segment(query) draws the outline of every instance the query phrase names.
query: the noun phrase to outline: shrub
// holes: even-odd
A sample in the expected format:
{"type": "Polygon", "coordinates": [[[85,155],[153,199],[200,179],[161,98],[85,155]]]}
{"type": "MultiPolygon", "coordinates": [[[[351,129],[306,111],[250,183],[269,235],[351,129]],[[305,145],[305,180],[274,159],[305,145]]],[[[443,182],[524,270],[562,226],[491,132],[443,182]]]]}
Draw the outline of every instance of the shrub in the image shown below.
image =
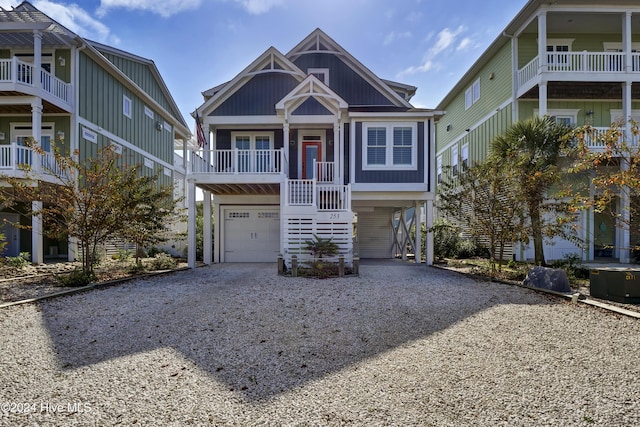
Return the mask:
{"type": "Polygon", "coordinates": [[[116,254],[112,255],[112,259],[122,262],[127,261],[132,256],[132,252],[128,250],[117,249],[119,250],[116,254]]]}
{"type": "Polygon", "coordinates": [[[159,252],[149,263],[150,270],[157,270],[172,269],[177,266],[177,261],[172,257],[168,254],[163,252],[159,252]]]}
{"type": "Polygon", "coordinates": [[[442,258],[452,258],[457,256],[459,243],[461,239],[459,233],[459,229],[448,221],[443,219],[436,219],[431,230],[434,236],[434,256],[442,258]]]}
{"type": "Polygon", "coordinates": [[[85,286],[89,284],[97,279],[96,275],[92,272],[88,272],[78,269],[68,273],[59,274],[55,275],[56,280],[59,286],[70,287],[78,287],[85,286]]]}
{"type": "Polygon", "coordinates": [[[25,268],[29,263],[30,253],[26,252],[20,252],[19,256],[11,257],[6,257],[5,261],[7,265],[14,268],[21,269],[25,268]]]}

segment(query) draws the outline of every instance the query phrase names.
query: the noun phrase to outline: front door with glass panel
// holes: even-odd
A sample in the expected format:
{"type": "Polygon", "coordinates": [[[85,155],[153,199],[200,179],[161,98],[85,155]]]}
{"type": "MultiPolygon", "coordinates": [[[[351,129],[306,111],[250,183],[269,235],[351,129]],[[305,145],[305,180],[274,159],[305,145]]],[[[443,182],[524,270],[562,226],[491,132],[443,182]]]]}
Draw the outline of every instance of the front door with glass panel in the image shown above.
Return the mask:
{"type": "Polygon", "coordinates": [[[312,141],[304,141],[302,144],[303,151],[302,152],[302,171],[303,179],[314,179],[314,162],[320,162],[322,159],[322,155],[321,142],[312,141]]]}

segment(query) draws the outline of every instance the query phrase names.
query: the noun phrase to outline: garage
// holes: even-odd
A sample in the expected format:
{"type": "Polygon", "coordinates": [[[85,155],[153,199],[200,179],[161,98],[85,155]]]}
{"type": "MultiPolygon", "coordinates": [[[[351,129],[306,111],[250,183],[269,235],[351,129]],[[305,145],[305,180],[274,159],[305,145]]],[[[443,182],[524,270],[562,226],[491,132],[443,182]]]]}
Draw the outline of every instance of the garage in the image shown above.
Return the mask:
{"type": "Polygon", "coordinates": [[[232,207],[224,209],[223,246],[224,255],[223,262],[276,262],[280,247],[280,216],[278,207],[244,207],[232,207]]]}
{"type": "Polygon", "coordinates": [[[392,209],[388,208],[376,208],[370,211],[357,211],[357,218],[358,241],[360,258],[391,258],[392,236],[392,232],[390,222],[392,213],[392,209]]]}

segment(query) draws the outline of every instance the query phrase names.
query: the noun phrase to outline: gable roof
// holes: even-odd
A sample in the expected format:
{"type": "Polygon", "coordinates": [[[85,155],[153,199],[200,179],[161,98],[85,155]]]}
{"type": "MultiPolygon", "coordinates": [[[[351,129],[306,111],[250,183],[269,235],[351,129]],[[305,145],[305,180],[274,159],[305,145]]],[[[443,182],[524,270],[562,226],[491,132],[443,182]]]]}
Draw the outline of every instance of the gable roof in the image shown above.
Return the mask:
{"type": "Polygon", "coordinates": [[[337,113],[348,108],[348,104],[325,84],[313,75],[309,75],[294,89],[276,104],[276,109],[279,114],[287,115],[296,112],[294,111],[307,100],[312,98],[319,102],[322,106],[332,113],[337,113]]]}
{"type": "Polygon", "coordinates": [[[336,56],[388,99],[397,107],[412,108],[411,104],[402,96],[389,86],[389,82],[381,79],[365,66],[325,33],[321,29],[317,28],[285,55],[292,61],[305,54],[322,53],[330,53],[336,56]]]}
{"type": "Polygon", "coordinates": [[[84,39],[66,28],[39,10],[26,0],[11,10],[0,9],[0,48],[33,48],[33,30],[42,30],[42,47],[53,48],[84,48],[84,52],[97,62],[108,72],[153,107],[165,117],[169,119],[178,134],[186,138],[190,137],[191,133],[175,102],[155,65],[152,61],[112,47],[84,39]],[[100,52],[100,50],[145,64],[150,70],[171,107],[169,112],[123,72],[119,69],[100,52]]]}
{"type": "Polygon", "coordinates": [[[307,75],[274,47],[270,47],[262,54],[231,80],[223,85],[219,85],[202,93],[205,97],[210,96],[197,110],[200,117],[206,116],[208,112],[213,110],[244,85],[255,75],[266,73],[281,73],[291,75],[300,83],[307,75]]]}

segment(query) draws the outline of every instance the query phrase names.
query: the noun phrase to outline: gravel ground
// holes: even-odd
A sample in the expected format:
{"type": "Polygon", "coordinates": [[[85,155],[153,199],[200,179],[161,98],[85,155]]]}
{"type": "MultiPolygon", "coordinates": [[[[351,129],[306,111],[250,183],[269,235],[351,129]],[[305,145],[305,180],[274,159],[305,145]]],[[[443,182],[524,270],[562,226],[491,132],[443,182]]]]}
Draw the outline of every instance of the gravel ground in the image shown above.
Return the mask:
{"type": "Polygon", "coordinates": [[[122,285],[42,302],[0,309],[2,341],[0,348],[0,425],[348,425],[493,426],[640,426],[640,321],[580,304],[573,304],[523,288],[473,280],[452,272],[401,263],[378,265],[362,265],[360,277],[322,280],[277,277],[273,265],[224,264],[126,283],[122,285]]]}

